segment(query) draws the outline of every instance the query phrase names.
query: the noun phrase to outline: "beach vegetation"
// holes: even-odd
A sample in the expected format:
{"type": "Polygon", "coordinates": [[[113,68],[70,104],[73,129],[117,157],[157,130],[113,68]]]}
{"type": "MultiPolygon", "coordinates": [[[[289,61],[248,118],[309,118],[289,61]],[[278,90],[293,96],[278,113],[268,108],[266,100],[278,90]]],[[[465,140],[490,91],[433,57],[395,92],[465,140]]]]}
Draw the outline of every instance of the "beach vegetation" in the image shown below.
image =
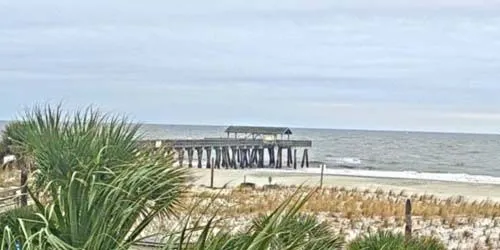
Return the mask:
{"type": "Polygon", "coordinates": [[[447,249],[445,245],[442,242],[435,238],[429,237],[414,237],[410,239],[406,239],[404,234],[400,233],[396,233],[389,231],[380,231],[375,233],[366,235],[360,237],[355,239],[348,244],[347,249],[350,250],[378,250],[382,249],[401,250],[443,250],[447,249]]]}

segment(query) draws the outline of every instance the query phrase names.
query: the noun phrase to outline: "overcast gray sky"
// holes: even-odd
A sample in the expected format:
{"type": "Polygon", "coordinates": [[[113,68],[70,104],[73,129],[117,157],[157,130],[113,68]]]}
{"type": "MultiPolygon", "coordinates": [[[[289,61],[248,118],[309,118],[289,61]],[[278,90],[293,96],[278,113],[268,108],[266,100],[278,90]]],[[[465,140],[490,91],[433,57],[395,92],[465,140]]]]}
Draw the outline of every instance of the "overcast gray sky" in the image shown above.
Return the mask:
{"type": "Polygon", "coordinates": [[[96,105],[106,110],[129,114],[134,120],[157,123],[281,125],[311,127],[483,132],[500,132],[500,1],[456,0],[427,0],[421,1],[383,0],[379,1],[337,0],[300,1],[296,0],[208,1],[201,0],[163,1],[88,0],[84,1],[10,1],[0,0],[0,77],[1,91],[0,119],[11,119],[24,107],[36,102],[63,101],[69,106],[96,105]]]}

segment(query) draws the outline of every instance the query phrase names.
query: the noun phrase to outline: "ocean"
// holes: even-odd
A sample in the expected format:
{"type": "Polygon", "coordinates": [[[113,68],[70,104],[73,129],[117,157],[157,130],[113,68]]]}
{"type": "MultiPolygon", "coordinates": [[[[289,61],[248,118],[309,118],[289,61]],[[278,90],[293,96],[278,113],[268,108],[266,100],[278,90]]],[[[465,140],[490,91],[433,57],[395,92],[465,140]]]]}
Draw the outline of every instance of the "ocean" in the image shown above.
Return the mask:
{"type": "MultiPolygon", "coordinates": [[[[318,171],[318,167],[322,164],[326,164],[328,174],[383,177],[406,178],[487,183],[500,183],[500,135],[416,132],[374,131],[322,129],[291,128],[293,133],[290,139],[303,139],[312,141],[312,147],[309,152],[311,167],[308,171],[318,171]]],[[[224,137],[225,126],[169,125],[160,125],[144,124],[141,133],[144,139],[192,139],[208,137],[224,137]]]]}
{"type": "MultiPolygon", "coordinates": [[[[382,177],[409,178],[480,183],[500,183],[500,135],[420,132],[372,131],[349,130],[292,128],[293,134],[290,139],[301,139],[312,140],[312,147],[309,152],[311,167],[310,171],[316,171],[320,164],[326,164],[329,174],[382,177]]],[[[225,126],[158,125],[148,125],[143,125],[144,138],[151,139],[224,137],[225,126]]]]}

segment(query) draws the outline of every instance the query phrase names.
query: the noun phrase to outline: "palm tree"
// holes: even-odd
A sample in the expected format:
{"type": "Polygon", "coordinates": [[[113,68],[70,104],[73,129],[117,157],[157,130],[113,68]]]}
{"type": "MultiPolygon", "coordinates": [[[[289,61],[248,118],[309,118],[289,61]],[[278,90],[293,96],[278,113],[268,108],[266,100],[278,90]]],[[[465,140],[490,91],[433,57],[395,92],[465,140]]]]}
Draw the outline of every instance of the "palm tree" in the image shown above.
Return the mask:
{"type": "Polygon", "coordinates": [[[69,248],[84,249],[125,249],[137,240],[146,226],[157,216],[175,216],[187,174],[185,169],[173,167],[172,155],[163,150],[146,150],[136,142],[139,137],[137,125],[132,125],[124,118],[103,114],[90,108],[82,112],[64,113],[60,107],[54,108],[48,107],[36,107],[27,112],[18,126],[13,126],[9,134],[17,154],[23,159],[32,159],[36,166],[33,190],[29,191],[35,203],[32,212],[40,214],[38,219],[18,218],[19,225],[11,225],[10,229],[23,228],[22,224],[33,225],[34,230],[22,230],[22,235],[13,235],[29,249],[65,249],[69,248]],[[49,197],[48,202],[42,202],[33,192],[43,192],[49,197]]]}

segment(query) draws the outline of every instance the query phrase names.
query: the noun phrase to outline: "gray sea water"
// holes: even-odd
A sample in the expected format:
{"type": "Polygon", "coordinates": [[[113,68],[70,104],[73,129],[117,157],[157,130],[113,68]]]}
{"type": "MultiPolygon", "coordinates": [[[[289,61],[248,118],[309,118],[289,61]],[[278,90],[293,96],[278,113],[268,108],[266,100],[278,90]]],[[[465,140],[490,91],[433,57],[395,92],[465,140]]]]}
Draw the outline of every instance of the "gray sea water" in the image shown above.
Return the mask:
{"type": "MultiPolygon", "coordinates": [[[[481,175],[500,177],[500,135],[415,132],[374,131],[292,128],[293,134],[290,139],[301,139],[312,140],[312,147],[309,152],[309,157],[313,167],[323,163],[329,168],[340,168],[367,170],[392,171],[409,171],[433,173],[481,175]]],[[[141,133],[145,139],[190,139],[209,137],[225,137],[225,126],[166,125],[160,125],[144,124],[141,133]]],[[[0,122],[0,127],[4,126],[5,122],[0,122]]]]}
{"type": "MultiPolygon", "coordinates": [[[[500,135],[443,133],[415,132],[370,131],[292,128],[293,134],[291,138],[312,140],[313,144],[309,154],[310,160],[314,163],[325,163],[330,168],[348,168],[389,171],[411,171],[431,173],[444,173],[482,175],[500,177],[500,135]]],[[[152,139],[220,137],[224,137],[225,126],[196,126],[174,125],[143,125],[144,138],[152,139]]]]}

